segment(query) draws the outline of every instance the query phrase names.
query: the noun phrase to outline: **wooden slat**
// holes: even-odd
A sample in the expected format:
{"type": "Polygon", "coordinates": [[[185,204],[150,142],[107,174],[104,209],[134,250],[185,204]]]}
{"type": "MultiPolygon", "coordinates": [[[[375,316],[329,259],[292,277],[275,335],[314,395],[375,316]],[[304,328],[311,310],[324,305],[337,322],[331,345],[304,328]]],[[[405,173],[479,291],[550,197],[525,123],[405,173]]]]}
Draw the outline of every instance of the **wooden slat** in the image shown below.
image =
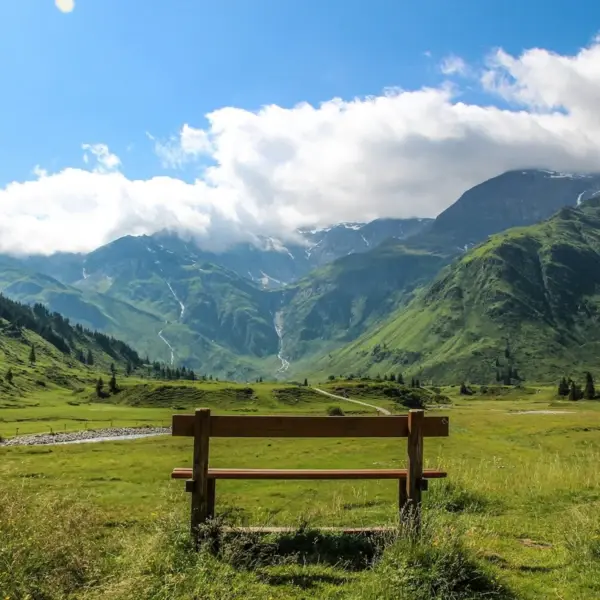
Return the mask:
{"type": "MultiPolygon", "coordinates": [[[[408,471],[404,469],[356,469],[350,470],[324,469],[229,469],[209,468],[208,473],[208,479],[269,479],[310,480],[321,479],[325,480],[344,479],[406,479],[408,471]]],[[[188,468],[175,468],[171,475],[171,479],[186,479],[192,476],[192,470],[188,468]]],[[[427,470],[422,473],[424,478],[445,478],[448,473],[437,470],[427,470]]]]}
{"type": "MultiPolygon", "coordinates": [[[[315,416],[253,416],[227,415],[223,416],[210,416],[210,437],[292,437],[296,438],[349,437],[353,438],[368,437],[408,437],[408,417],[404,415],[400,416],[353,416],[337,417],[315,416]]],[[[423,418],[423,435],[427,437],[445,437],[449,435],[449,417],[431,416],[423,418]]],[[[194,436],[194,415],[174,415],[172,422],[172,435],[177,436],[194,436]]]]}

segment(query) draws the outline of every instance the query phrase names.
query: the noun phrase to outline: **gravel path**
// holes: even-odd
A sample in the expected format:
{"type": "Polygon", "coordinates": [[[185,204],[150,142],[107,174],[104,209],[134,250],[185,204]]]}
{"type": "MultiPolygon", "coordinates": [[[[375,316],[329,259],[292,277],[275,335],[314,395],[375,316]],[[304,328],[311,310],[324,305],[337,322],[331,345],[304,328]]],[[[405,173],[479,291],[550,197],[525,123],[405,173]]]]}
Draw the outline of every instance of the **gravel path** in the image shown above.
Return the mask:
{"type": "Polygon", "coordinates": [[[111,428],[91,430],[57,433],[52,434],[46,433],[17,436],[0,443],[0,447],[67,444],[138,439],[153,436],[170,434],[172,429],[163,427],[147,427],[125,428],[111,428]]]}
{"type": "Polygon", "coordinates": [[[337,395],[331,393],[321,389],[314,387],[312,389],[321,394],[337,399],[348,402],[372,408],[384,415],[391,415],[390,411],[384,408],[357,400],[352,399],[337,395]]]}

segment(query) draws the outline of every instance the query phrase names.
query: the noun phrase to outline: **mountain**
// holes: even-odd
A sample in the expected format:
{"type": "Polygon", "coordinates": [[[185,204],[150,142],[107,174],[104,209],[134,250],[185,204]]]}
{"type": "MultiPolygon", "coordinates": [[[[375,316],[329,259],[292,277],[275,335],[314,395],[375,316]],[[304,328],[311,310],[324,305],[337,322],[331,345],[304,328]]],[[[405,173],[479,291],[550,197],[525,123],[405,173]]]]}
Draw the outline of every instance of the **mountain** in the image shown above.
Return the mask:
{"type": "Polygon", "coordinates": [[[564,206],[575,206],[600,192],[600,174],[571,174],[542,170],[519,170],[507,172],[478,184],[464,193],[458,200],[441,213],[420,236],[411,239],[411,243],[430,250],[462,251],[496,233],[515,227],[534,224],[550,217],[564,206]]]}
{"type": "Polygon", "coordinates": [[[573,206],[594,196],[600,188],[600,177],[530,170],[507,172],[470,189],[435,219],[379,219],[369,223],[343,223],[332,227],[299,231],[295,243],[260,237],[255,244],[239,244],[219,254],[204,251],[191,240],[164,232],[148,236],[126,236],[87,254],[57,254],[47,257],[0,257],[0,292],[26,303],[40,302],[80,323],[133,344],[139,352],[165,362],[193,368],[198,372],[236,379],[293,375],[309,371],[316,359],[334,353],[409,303],[419,288],[427,284],[446,264],[464,255],[467,248],[508,227],[536,223],[562,206],[573,206]]]}
{"type": "Polygon", "coordinates": [[[341,258],[314,272],[300,281],[284,289],[280,313],[283,337],[282,352],[286,359],[293,364],[307,356],[335,347],[354,339],[380,318],[387,316],[396,306],[409,300],[414,289],[430,280],[448,260],[443,255],[411,249],[401,242],[389,240],[367,253],[354,254],[341,258]]]}
{"type": "MultiPolygon", "coordinates": [[[[388,239],[402,240],[423,231],[433,220],[423,218],[407,219],[380,219],[367,223],[344,223],[324,228],[298,230],[295,242],[284,242],[273,238],[259,237],[252,243],[239,243],[219,253],[203,250],[197,246],[193,240],[163,231],[150,236],[125,236],[88,254],[59,253],[48,256],[37,256],[12,259],[14,263],[33,271],[48,275],[66,284],[77,284],[86,279],[90,273],[102,270],[110,271],[112,262],[119,259],[121,253],[128,254],[137,251],[154,253],[154,263],[189,265],[196,263],[212,263],[234,272],[242,278],[250,279],[264,288],[276,288],[297,280],[313,270],[341,257],[356,253],[366,252],[388,239]]],[[[4,257],[5,263],[11,257],[4,257]]]]}
{"type": "Polygon", "coordinates": [[[438,382],[455,382],[463,379],[483,383],[496,381],[498,372],[502,380],[508,367],[520,378],[536,381],[553,380],[564,373],[580,376],[583,371],[597,372],[600,361],[600,199],[594,198],[576,207],[565,207],[550,219],[538,225],[513,229],[494,236],[469,251],[442,271],[408,306],[399,309],[386,321],[372,328],[357,340],[328,357],[323,357],[316,366],[321,372],[370,373],[402,372],[438,382]]]}

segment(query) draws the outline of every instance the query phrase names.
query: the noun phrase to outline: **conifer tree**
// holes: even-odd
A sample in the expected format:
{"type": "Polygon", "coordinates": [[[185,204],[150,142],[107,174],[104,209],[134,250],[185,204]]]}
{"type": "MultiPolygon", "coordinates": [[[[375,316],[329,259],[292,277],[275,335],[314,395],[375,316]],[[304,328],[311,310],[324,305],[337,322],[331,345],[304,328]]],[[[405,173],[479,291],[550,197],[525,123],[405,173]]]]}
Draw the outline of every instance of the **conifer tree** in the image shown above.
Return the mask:
{"type": "Polygon", "coordinates": [[[390,380],[390,381],[394,382],[396,381],[396,377],[395,374],[392,373],[389,378],[390,380]]]}
{"type": "Polygon", "coordinates": [[[112,363],[110,365],[110,370],[112,375],[115,375],[116,373],[115,365],[116,364],[112,363]]]}
{"type": "Polygon", "coordinates": [[[128,361],[126,365],[126,374],[127,376],[131,375],[132,371],[132,365],[130,361],[128,361]]]}
{"type": "Polygon", "coordinates": [[[111,394],[115,394],[119,391],[118,389],[115,372],[113,373],[109,382],[109,390],[111,394]]]}
{"type": "Polygon", "coordinates": [[[104,383],[102,377],[99,377],[96,383],[96,393],[98,397],[102,397],[103,393],[104,383]]]}
{"type": "Polygon", "coordinates": [[[29,357],[29,361],[31,365],[34,365],[36,362],[36,358],[35,347],[32,343],[29,357]]]}
{"type": "Polygon", "coordinates": [[[88,348],[87,359],[86,361],[89,366],[93,366],[94,364],[94,360],[93,355],[90,348],[89,350],[88,348]]]}
{"type": "Polygon", "coordinates": [[[11,384],[13,383],[13,373],[11,368],[10,367],[7,371],[5,378],[8,383],[11,384]]]}
{"type": "Polygon", "coordinates": [[[399,383],[397,384],[404,385],[404,381],[402,373],[399,373],[397,377],[397,381],[399,383]]]}
{"type": "Polygon", "coordinates": [[[569,389],[570,391],[569,385],[565,377],[563,377],[560,382],[558,388],[558,395],[562,397],[565,397],[569,395],[569,389]]]}
{"type": "Polygon", "coordinates": [[[308,381],[306,377],[304,380],[304,384],[302,384],[306,387],[308,387],[308,381]]]}
{"type": "Polygon", "coordinates": [[[584,390],[584,397],[589,400],[594,399],[595,395],[595,388],[593,378],[590,372],[586,372],[586,382],[584,390]]]}
{"type": "Polygon", "coordinates": [[[581,397],[581,391],[580,389],[573,380],[571,380],[569,394],[568,398],[570,399],[568,400],[574,401],[579,400],[581,397]]]}

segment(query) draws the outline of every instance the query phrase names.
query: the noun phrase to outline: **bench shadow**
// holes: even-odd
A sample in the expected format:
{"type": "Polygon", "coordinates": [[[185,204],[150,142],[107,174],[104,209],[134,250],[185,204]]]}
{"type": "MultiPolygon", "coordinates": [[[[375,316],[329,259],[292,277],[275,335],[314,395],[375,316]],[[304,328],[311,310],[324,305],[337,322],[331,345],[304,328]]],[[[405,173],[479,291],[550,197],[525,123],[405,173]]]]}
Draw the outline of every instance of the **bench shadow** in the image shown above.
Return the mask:
{"type": "Polygon", "coordinates": [[[247,569],[256,569],[262,567],[294,564],[332,566],[350,571],[358,571],[370,568],[377,561],[389,541],[391,532],[362,532],[358,533],[340,532],[325,532],[314,529],[299,530],[288,533],[277,533],[249,532],[242,529],[225,530],[221,528],[214,528],[207,538],[211,550],[221,559],[226,561],[236,568],[247,569]]]}

